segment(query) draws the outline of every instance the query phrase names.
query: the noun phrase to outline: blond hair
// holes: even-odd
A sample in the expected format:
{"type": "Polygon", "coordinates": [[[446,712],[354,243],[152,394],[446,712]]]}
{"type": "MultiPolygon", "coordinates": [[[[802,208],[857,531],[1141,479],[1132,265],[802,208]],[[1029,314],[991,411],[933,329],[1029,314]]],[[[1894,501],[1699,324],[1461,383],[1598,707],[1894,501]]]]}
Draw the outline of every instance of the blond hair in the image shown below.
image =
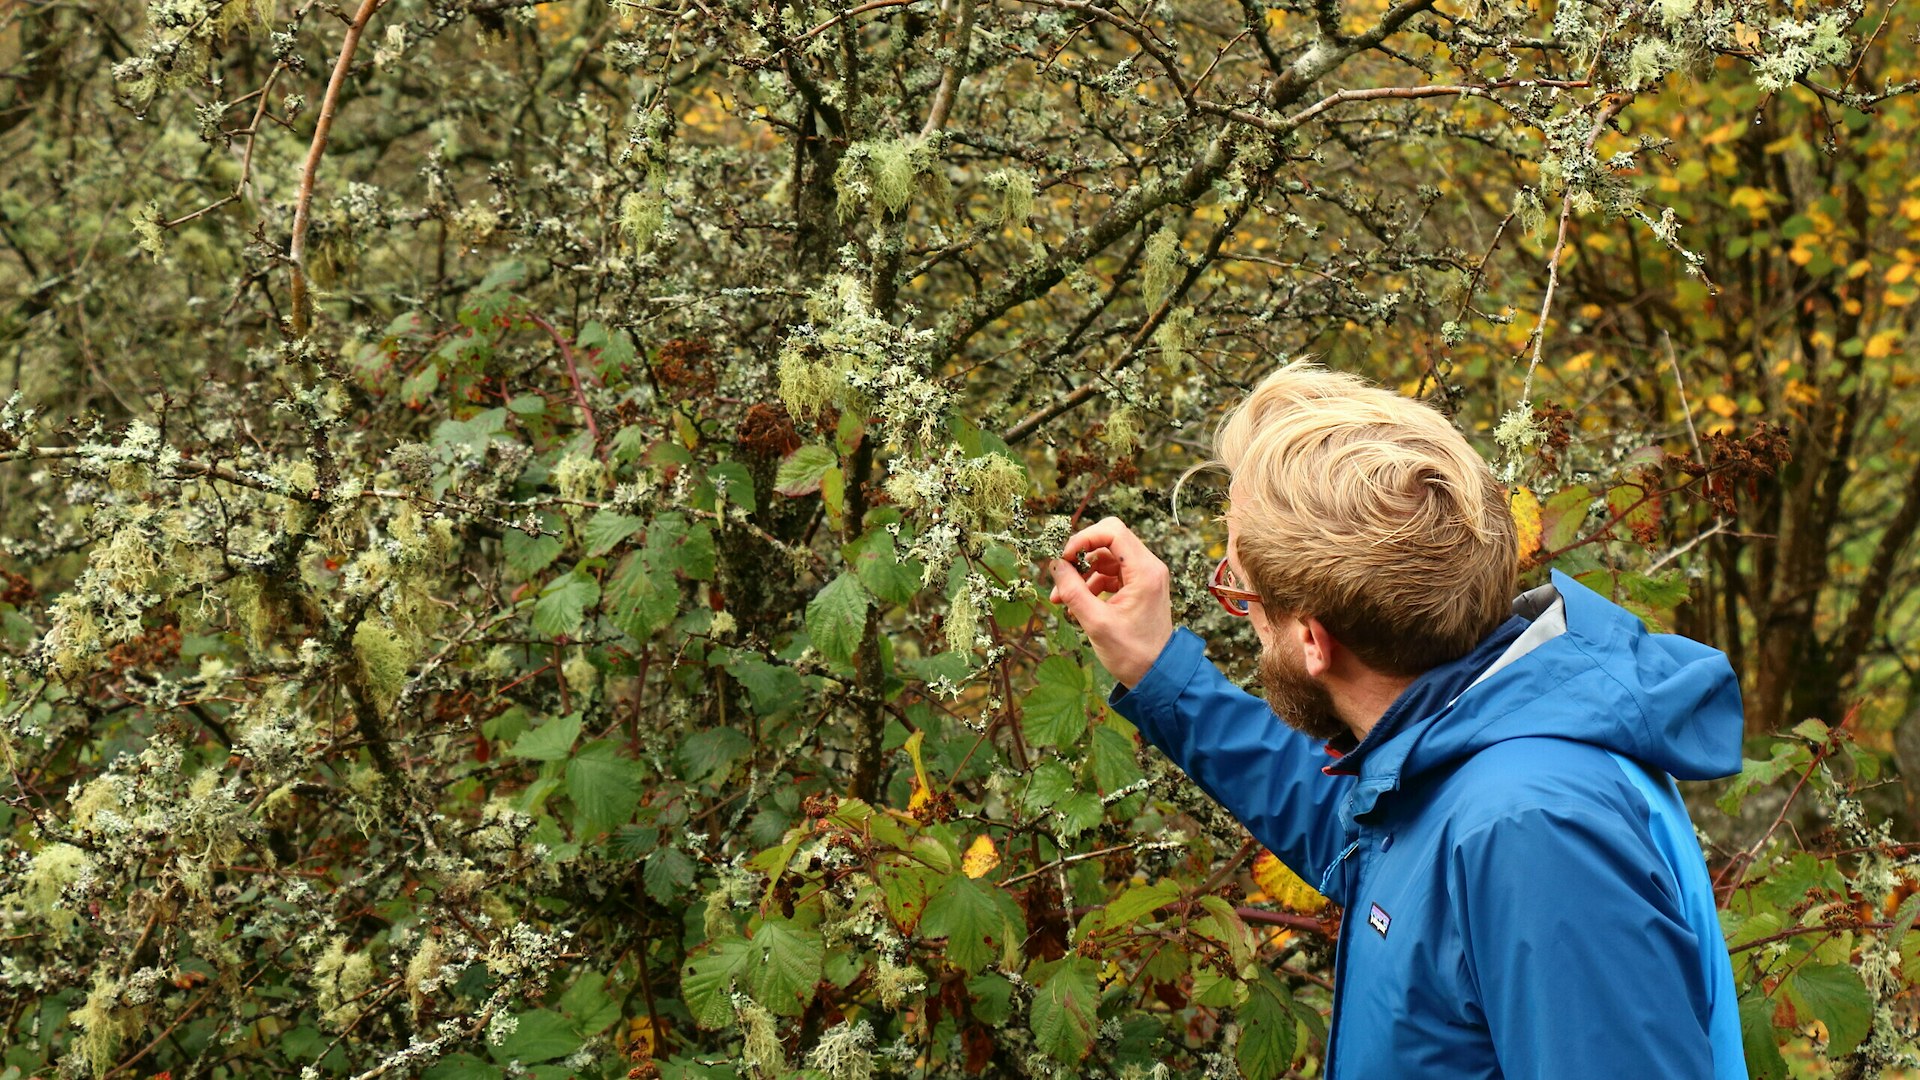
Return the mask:
{"type": "Polygon", "coordinates": [[[1237,560],[1269,613],[1316,617],[1365,664],[1381,672],[1409,676],[1462,656],[1507,618],[1516,580],[1515,531],[1505,491],[1479,454],[1445,418],[1425,405],[1347,374],[1299,361],[1270,373],[1224,418],[1216,434],[1213,465],[1231,473],[1229,514],[1235,524],[1237,560]]]}

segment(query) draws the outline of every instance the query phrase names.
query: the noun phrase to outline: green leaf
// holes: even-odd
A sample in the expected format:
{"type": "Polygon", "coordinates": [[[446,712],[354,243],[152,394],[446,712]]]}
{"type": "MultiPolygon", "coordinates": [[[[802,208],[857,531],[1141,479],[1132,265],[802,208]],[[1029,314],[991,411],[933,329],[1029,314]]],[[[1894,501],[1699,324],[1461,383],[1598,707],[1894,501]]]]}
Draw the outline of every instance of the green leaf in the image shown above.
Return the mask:
{"type": "Polygon", "coordinates": [[[1012,1016],[1013,985],[1010,980],[999,974],[988,972],[970,977],[966,983],[967,992],[974,998],[970,1010],[976,1018],[991,1026],[1004,1026],[1012,1016]]]}
{"type": "Polygon", "coordinates": [[[1049,760],[1036,767],[1029,779],[1022,801],[1029,813],[1036,813],[1049,808],[1073,790],[1073,776],[1064,764],[1056,760],[1049,760]]]}
{"type": "Polygon", "coordinates": [[[584,621],[585,610],[600,600],[600,586],[584,573],[577,570],[549,583],[543,591],[533,610],[532,620],[535,631],[546,637],[572,636],[578,632],[584,621]]]}
{"type": "Polygon", "coordinates": [[[1133,885],[1107,905],[1102,916],[1102,928],[1109,930],[1132,926],[1145,916],[1177,899],[1181,890],[1176,883],[1164,881],[1149,885],[1133,885]]]}
{"type": "Polygon", "coordinates": [[[522,736],[515,742],[509,752],[511,756],[538,761],[555,761],[567,759],[582,728],[582,720],[579,713],[551,719],[522,736]]]}
{"type": "Polygon", "coordinates": [[[773,486],[775,491],[788,497],[799,497],[820,491],[822,477],[826,471],[838,463],[838,456],[829,448],[812,444],[799,447],[782,460],[776,472],[773,486]]]}
{"type": "Polygon", "coordinates": [[[643,869],[643,881],[647,894],[662,906],[672,905],[693,884],[697,868],[692,859],[676,847],[663,847],[656,850],[647,860],[643,869]]]}
{"type": "Polygon", "coordinates": [[[1092,768],[1095,782],[1102,794],[1108,794],[1138,782],[1145,776],[1139,767],[1135,740],[1110,722],[1104,722],[1094,728],[1092,742],[1092,768]]]}
{"type": "Polygon", "coordinates": [[[1058,820],[1057,831],[1063,839],[1070,839],[1100,823],[1105,815],[1105,806],[1099,797],[1091,792],[1074,791],[1053,806],[1053,813],[1058,820]]]}
{"type": "Polygon", "coordinates": [[[586,522],[582,529],[582,536],[588,557],[596,557],[605,554],[646,525],[645,519],[602,509],[586,522]]]}
{"type": "Polygon", "coordinates": [[[1023,727],[1027,741],[1032,745],[1066,747],[1076,741],[1087,727],[1087,681],[1085,671],[1071,659],[1063,656],[1051,656],[1036,671],[1036,687],[1025,697],[1023,727]]]}
{"type": "Polygon", "coordinates": [[[886,602],[898,605],[909,604],[922,585],[924,565],[915,561],[901,562],[896,555],[894,538],[882,528],[876,527],[858,541],[848,545],[845,554],[861,582],[873,595],[886,602]]]}
{"type": "MultiPolygon", "coordinates": [[[[517,528],[507,528],[502,535],[502,553],[508,567],[522,576],[531,577],[550,565],[563,549],[563,544],[557,537],[545,535],[535,536],[526,533],[517,528]]],[[[557,516],[543,513],[539,515],[543,529],[557,530],[559,523],[557,516]]]]}
{"type": "Polygon", "coordinates": [[[896,857],[879,861],[874,868],[874,876],[881,889],[887,911],[896,925],[909,932],[913,931],[920,922],[927,905],[933,885],[940,877],[939,873],[911,860],[896,857]]]}
{"type": "Polygon", "coordinates": [[[752,744],[745,735],[730,727],[717,727],[698,732],[684,740],[675,753],[675,758],[684,779],[693,784],[725,779],[735,763],[752,749],[752,744]]]}
{"type": "Polygon", "coordinates": [[[517,1027],[500,1045],[488,1047],[490,1054],[501,1063],[517,1060],[525,1064],[533,1064],[562,1058],[578,1050],[585,1040],[562,1015],[551,1010],[540,1009],[517,1014],[517,1027]]]}
{"type": "Polygon", "coordinates": [[[928,903],[920,927],[923,938],[947,938],[946,955],[953,963],[970,973],[977,973],[1002,952],[1008,944],[1025,935],[1024,921],[1013,901],[1001,890],[957,874],[928,903]]]}
{"type": "Polygon", "coordinates": [[[800,1016],[814,996],[814,991],[823,974],[824,948],[819,932],[779,919],[769,919],[755,933],[750,942],[752,962],[747,969],[746,979],[753,997],[777,1015],[800,1016]]]}
{"type": "Polygon", "coordinates": [[[1774,743],[1771,757],[1767,759],[1743,759],[1741,772],[1728,789],[1715,803],[1726,814],[1736,814],[1747,797],[1754,790],[1772,783],[1787,774],[1805,767],[1811,762],[1811,750],[1804,744],[1783,741],[1774,743]]]}
{"type": "Polygon", "coordinates": [[[1778,1045],[1788,1033],[1776,1031],[1772,1023],[1773,1003],[1756,992],[1753,996],[1742,998],[1739,1004],[1743,1044],[1750,1080],[1786,1080],[1789,1074],[1778,1045]]]}
{"type": "Polygon", "coordinates": [[[568,762],[566,773],[568,791],[588,833],[609,830],[628,821],[644,791],[641,764],[617,754],[612,741],[602,740],[586,745],[568,762]]]}
{"type": "Polygon", "coordinates": [[[1848,964],[1804,965],[1788,981],[1788,994],[1801,1018],[1815,1017],[1827,1027],[1829,1036],[1828,1057],[1837,1058],[1852,1052],[1867,1034],[1870,1026],[1874,1004],[1858,972],[1848,964]]]}
{"type": "Polygon", "coordinates": [[[656,570],[640,552],[629,555],[608,585],[609,614],[615,626],[636,641],[644,641],[673,620],[681,600],[680,587],[670,573],[656,570]]]}
{"type": "Polygon", "coordinates": [[[731,1023],[734,1015],[731,997],[735,982],[754,961],[756,950],[752,944],[742,937],[730,936],[711,943],[708,951],[691,956],[682,969],[680,986],[683,1003],[699,1026],[711,1029],[731,1023]]]}
{"type": "MultiPolygon", "coordinates": [[[[421,1074],[422,1080],[499,1080],[502,1066],[482,1060],[469,1054],[461,1053],[443,1058],[421,1074]]],[[[287,1039],[284,1035],[281,1040],[282,1048],[286,1047],[287,1039]]]]}
{"type": "Polygon", "coordinates": [[[559,1010],[573,1020],[575,1029],[584,1035],[590,1036],[598,1033],[620,1018],[620,1005],[606,990],[607,977],[599,971],[587,970],[580,975],[557,1002],[559,1010]]]}
{"type": "Polygon", "coordinates": [[[690,523],[680,514],[665,514],[654,520],[648,528],[646,550],[650,565],[664,571],[677,571],[694,580],[711,580],[715,573],[715,546],[712,530],[704,523],[690,523]]]}
{"type": "Polygon", "coordinates": [[[772,663],[755,654],[740,652],[726,663],[725,670],[748,691],[754,713],[764,717],[776,715],[800,703],[804,698],[804,687],[800,676],[787,666],[772,663]]]}
{"type": "Polygon", "coordinates": [[[1250,1080],[1271,1080],[1284,1074],[1291,1065],[1296,1046],[1296,1027],[1289,1005],[1290,996],[1263,974],[1250,988],[1249,998],[1238,1010],[1237,1017],[1241,1034],[1235,1057],[1243,1076],[1250,1080]]]}
{"type": "Polygon", "coordinates": [[[1076,1065],[1087,1053],[1098,1025],[1097,1011],[1099,998],[1094,965],[1090,960],[1075,956],[1059,962],[1036,993],[1031,1008],[1030,1027],[1038,1047],[1060,1062],[1076,1065]]]}
{"type": "Polygon", "coordinates": [[[1829,738],[1830,730],[1825,723],[1817,719],[1809,718],[1796,725],[1792,730],[1795,735],[1814,743],[1824,744],[1829,738]]]}
{"type": "Polygon", "coordinates": [[[744,464],[732,461],[721,461],[710,467],[707,474],[710,483],[714,484],[716,496],[721,485],[726,487],[726,502],[740,507],[749,513],[756,511],[757,506],[752,476],[744,464]]]}
{"type": "Polygon", "coordinates": [[[1574,485],[1555,494],[1542,506],[1543,549],[1550,553],[1568,547],[1582,536],[1588,510],[1593,501],[1590,489],[1584,485],[1574,485]]]}
{"type": "Polygon", "coordinates": [[[863,636],[870,600],[869,595],[853,573],[843,573],[816,595],[806,608],[805,621],[808,633],[815,647],[823,655],[841,664],[850,664],[863,636]]]}

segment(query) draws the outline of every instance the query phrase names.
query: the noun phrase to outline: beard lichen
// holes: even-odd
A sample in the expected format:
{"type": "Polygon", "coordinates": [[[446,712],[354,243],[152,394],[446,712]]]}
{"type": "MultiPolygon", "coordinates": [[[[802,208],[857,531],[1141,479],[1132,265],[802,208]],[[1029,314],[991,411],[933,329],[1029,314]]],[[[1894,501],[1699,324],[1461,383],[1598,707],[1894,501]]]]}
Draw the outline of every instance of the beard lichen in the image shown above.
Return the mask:
{"type": "Polygon", "coordinates": [[[405,684],[408,671],[417,656],[416,651],[399,633],[382,621],[374,618],[362,619],[355,631],[353,641],[354,652],[358,660],[363,684],[379,710],[384,714],[391,708],[405,684]]]}

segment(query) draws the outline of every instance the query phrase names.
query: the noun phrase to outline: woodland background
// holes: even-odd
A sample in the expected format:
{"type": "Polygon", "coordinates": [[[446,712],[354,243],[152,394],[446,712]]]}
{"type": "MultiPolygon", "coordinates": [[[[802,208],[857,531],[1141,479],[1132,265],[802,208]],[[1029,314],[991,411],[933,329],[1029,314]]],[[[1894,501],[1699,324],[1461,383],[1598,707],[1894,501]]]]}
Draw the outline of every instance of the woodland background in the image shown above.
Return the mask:
{"type": "Polygon", "coordinates": [[[1338,913],[1292,879],[1101,704],[1107,679],[1034,582],[1075,523],[1118,514],[1175,568],[1180,615],[1243,677],[1255,643],[1200,588],[1224,541],[1215,488],[1168,495],[1224,407],[1274,364],[1308,353],[1435,403],[1478,443],[1513,489],[1528,582],[1559,566],[1664,627],[1725,648],[1743,679],[1751,741],[1741,777],[1688,792],[1722,901],[1754,1075],[1868,1077],[1915,1067],[1914,785],[1920,765],[1920,372],[1914,353],[1920,202],[1914,6],[1711,0],[877,0],[845,5],[753,0],[150,0],[18,0],[0,18],[0,675],[0,1077],[810,1077],[1319,1076],[1338,913]]]}

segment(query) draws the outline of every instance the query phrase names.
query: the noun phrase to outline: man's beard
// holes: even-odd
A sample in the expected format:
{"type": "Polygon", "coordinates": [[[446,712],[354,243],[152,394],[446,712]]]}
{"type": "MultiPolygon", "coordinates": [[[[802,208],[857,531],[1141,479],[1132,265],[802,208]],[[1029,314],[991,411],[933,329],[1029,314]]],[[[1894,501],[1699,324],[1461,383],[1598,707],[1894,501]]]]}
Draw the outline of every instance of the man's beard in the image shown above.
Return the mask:
{"type": "Polygon", "coordinates": [[[1349,728],[1336,714],[1333,700],[1325,687],[1306,672],[1298,656],[1275,647],[1266,647],[1261,650],[1258,666],[1258,674],[1266,699],[1276,714],[1289,726],[1316,740],[1328,741],[1348,732],[1349,728]]]}

